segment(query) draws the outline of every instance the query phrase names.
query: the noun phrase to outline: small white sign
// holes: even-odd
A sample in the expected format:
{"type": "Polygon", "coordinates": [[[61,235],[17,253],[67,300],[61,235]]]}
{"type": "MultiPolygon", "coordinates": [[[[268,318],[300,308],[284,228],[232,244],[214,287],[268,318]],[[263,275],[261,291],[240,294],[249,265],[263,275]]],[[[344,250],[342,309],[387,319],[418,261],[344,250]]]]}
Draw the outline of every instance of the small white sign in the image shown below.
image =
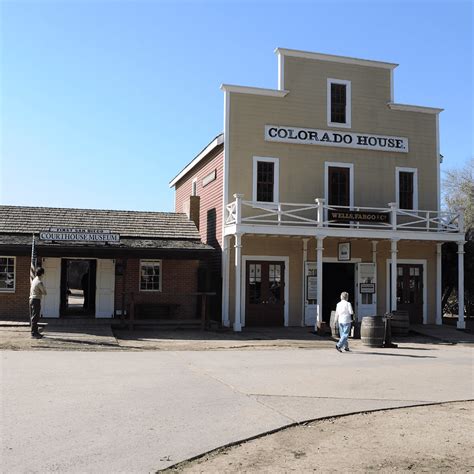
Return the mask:
{"type": "Polygon", "coordinates": [[[380,135],[376,135],[368,133],[357,133],[317,129],[293,127],[289,126],[265,125],[265,141],[313,145],[353,148],[391,152],[408,153],[408,138],[403,137],[380,135]]]}

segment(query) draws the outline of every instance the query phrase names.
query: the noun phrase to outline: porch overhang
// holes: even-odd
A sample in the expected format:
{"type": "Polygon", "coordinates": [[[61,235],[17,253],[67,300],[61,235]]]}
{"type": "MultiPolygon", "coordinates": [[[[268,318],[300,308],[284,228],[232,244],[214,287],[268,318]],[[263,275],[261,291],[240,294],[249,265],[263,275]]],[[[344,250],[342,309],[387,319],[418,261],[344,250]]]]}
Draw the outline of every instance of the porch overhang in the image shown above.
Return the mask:
{"type": "Polygon", "coordinates": [[[457,242],[464,241],[465,237],[464,234],[444,232],[414,231],[400,231],[369,229],[357,229],[350,227],[345,227],[333,228],[327,227],[321,228],[304,226],[272,225],[234,224],[224,227],[224,236],[229,236],[237,234],[272,235],[279,236],[306,237],[323,238],[327,237],[344,238],[355,238],[379,240],[413,240],[443,242],[457,242]]]}

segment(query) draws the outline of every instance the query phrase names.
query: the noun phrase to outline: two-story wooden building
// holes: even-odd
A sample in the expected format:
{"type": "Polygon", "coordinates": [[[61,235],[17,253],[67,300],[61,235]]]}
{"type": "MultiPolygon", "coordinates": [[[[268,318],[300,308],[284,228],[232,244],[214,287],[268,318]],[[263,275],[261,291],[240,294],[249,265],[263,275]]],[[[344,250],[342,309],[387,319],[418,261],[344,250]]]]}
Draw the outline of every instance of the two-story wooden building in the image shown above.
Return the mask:
{"type": "MultiPolygon", "coordinates": [[[[397,309],[408,309],[411,323],[441,323],[441,244],[450,241],[457,242],[459,251],[459,286],[463,286],[463,251],[464,239],[462,213],[450,214],[440,210],[439,114],[443,109],[394,103],[394,70],[397,64],[277,48],[278,66],[278,89],[224,85],[224,133],[216,138],[169,183],[176,189],[176,213],[192,209],[204,242],[212,244],[216,250],[215,266],[222,278],[222,323],[239,332],[243,326],[311,326],[328,320],[342,291],[348,291],[358,318],[397,309]]],[[[460,300],[458,328],[464,327],[463,304],[460,300]]]]}

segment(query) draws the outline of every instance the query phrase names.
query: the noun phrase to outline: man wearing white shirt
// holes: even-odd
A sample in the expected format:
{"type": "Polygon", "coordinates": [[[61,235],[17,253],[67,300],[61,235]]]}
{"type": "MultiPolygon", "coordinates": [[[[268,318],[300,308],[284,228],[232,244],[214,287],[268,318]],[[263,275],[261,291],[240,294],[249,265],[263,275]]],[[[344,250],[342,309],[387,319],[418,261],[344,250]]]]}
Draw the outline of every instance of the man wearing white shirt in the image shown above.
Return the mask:
{"type": "Polygon", "coordinates": [[[42,336],[38,330],[38,322],[40,318],[41,308],[41,303],[42,297],[46,295],[47,293],[46,289],[43,282],[44,269],[40,267],[36,269],[36,276],[31,283],[30,293],[29,300],[30,311],[31,327],[31,338],[41,338],[42,336]]]}
{"type": "Polygon", "coordinates": [[[340,296],[341,300],[336,307],[335,319],[339,322],[339,327],[340,339],[336,345],[336,349],[341,353],[343,348],[346,351],[350,351],[348,343],[348,338],[351,326],[352,320],[352,316],[354,313],[351,305],[348,301],[349,295],[347,292],[342,292],[340,296]]]}

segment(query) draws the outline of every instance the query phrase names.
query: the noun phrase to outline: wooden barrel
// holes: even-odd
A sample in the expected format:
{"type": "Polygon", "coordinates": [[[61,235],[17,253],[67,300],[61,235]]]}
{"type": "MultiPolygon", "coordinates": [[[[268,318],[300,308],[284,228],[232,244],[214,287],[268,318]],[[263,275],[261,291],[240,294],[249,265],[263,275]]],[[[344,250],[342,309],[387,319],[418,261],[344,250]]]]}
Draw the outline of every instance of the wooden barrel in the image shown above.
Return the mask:
{"type": "Polygon", "coordinates": [[[391,331],[393,336],[407,336],[409,331],[409,315],[408,311],[400,310],[396,310],[391,313],[391,331]]]}
{"type": "Polygon", "coordinates": [[[379,347],[383,346],[385,324],[382,316],[367,316],[363,317],[361,327],[361,340],[363,345],[371,347],[379,347]]]}
{"type": "Polygon", "coordinates": [[[331,311],[330,321],[330,325],[331,335],[334,337],[338,337],[340,336],[339,331],[339,326],[340,325],[336,324],[335,317],[335,311],[331,311]]]}

